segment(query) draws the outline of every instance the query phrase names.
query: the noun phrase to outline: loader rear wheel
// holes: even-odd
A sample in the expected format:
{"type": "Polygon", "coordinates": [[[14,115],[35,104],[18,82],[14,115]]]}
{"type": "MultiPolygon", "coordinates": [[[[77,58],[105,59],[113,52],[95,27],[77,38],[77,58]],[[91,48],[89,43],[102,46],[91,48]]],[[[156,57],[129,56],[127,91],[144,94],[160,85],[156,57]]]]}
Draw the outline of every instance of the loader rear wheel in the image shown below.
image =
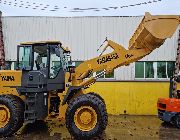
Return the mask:
{"type": "Polygon", "coordinates": [[[16,132],[23,124],[24,116],[24,105],[22,100],[18,97],[14,95],[6,94],[8,95],[0,95],[0,136],[1,136],[5,137],[10,136],[16,132]]]}
{"type": "Polygon", "coordinates": [[[81,95],[73,99],[70,103],[67,109],[66,114],[66,126],[72,136],[77,139],[89,139],[93,138],[102,134],[105,129],[106,128],[108,119],[105,105],[97,96],[89,94],[84,94],[86,95],[81,95]]]}
{"type": "Polygon", "coordinates": [[[4,105],[0,105],[0,128],[3,128],[9,121],[10,117],[10,113],[8,108],[4,105]]]}

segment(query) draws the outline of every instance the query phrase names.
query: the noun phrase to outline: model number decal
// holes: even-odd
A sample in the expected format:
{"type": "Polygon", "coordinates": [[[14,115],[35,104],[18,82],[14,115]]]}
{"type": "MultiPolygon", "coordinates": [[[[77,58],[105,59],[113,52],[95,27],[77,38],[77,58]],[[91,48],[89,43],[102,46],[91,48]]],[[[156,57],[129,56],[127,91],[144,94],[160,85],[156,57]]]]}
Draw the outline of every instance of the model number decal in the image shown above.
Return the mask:
{"type": "Polygon", "coordinates": [[[15,80],[14,76],[4,76],[0,75],[1,81],[15,81],[15,80]]]}
{"type": "Polygon", "coordinates": [[[119,57],[117,53],[113,53],[115,54],[108,55],[101,58],[97,60],[97,63],[100,64],[105,63],[114,59],[118,59],[119,57]]]}
{"type": "Polygon", "coordinates": [[[133,57],[133,55],[131,54],[126,54],[125,57],[127,59],[133,57]]]}

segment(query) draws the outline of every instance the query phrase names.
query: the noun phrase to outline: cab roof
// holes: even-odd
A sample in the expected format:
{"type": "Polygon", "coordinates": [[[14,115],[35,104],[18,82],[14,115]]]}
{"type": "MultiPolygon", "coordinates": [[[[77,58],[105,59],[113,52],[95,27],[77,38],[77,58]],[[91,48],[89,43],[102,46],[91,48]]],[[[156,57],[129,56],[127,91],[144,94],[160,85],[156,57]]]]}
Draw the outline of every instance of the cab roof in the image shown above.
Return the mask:
{"type": "MultiPolygon", "coordinates": [[[[20,43],[20,45],[40,45],[53,44],[51,45],[58,44],[63,44],[59,41],[40,41],[36,42],[28,42],[20,43]]],[[[61,45],[60,46],[64,51],[69,52],[70,52],[69,48],[67,46],[66,48],[61,45]]]]}
{"type": "Polygon", "coordinates": [[[40,41],[36,42],[28,42],[20,43],[20,45],[37,45],[50,44],[63,44],[59,41],[40,41]]]}

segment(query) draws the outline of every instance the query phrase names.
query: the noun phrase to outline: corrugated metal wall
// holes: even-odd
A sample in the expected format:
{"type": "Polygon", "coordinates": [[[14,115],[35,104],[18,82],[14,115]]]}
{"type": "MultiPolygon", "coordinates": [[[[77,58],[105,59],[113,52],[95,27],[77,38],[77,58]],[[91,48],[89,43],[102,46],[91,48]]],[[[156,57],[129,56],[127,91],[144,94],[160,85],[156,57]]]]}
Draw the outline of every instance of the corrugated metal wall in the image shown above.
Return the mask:
{"type": "Polygon", "coordinates": [[[99,47],[106,37],[115,41],[127,47],[128,45],[128,41],[142,17],[79,17],[71,18],[49,17],[3,17],[3,26],[5,41],[4,41],[6,48],[6,60],[16,60],[16,56],[14,52],[8,50],[16,50],[16,45],[22,42],[32,41],[49,40],[60,40],[64,44],[70,47],[72,52],[72,58],[75,60],[84,60],[89,59],[98,55],[97,50],[98,46],[99,47]]]}
{"type": "MultiPolygon", "coordinates": [[[[3,24],[3,28],[5,49],[6,61],[16,61],[16,46],[21,42],[35,41],[48,40],[60,40],[63,44],[71,49],[72,53],[72,59],[81,61],[92,58],[98,56],[99,53],[96,51],[102,43],[106,37],[128,48],[128,42],[136,28],[141,21],[142,17],[71,17],[67,18],[55,17],[3,17],[2,20],[3,24]]],[[[142,59],[149,61],[173,61],[175,60],[178,36],[178,32],[176,32],[171,39],[166,40],[163,46],[156,50],[148,56],[142,59]]],[[[118,68],[115,72],[115,78],[118,80],[130,80],[134,78],[134,64],[129,65],[131,66],[118,68]]]]}

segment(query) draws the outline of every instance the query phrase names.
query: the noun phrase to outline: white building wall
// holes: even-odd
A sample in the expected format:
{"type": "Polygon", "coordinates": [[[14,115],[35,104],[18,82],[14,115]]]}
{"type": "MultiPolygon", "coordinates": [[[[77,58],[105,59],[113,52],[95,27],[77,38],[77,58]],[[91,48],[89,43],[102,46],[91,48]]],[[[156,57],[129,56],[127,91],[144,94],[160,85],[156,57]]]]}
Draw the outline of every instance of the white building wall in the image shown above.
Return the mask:
{"type": "MultiPolygon", "coordinates": [[[[128,47],[128,42],[138,25],[141,21],[142,17],[70,17],[66,18],[56,17],[3,17],[2,21],[3,23],[3,29],[5,48],[5,55],[7,61],[16,61],[16,51],[17,45],[21,42],[26,42],[48,40],[58,40],[62,42],[64,46],[68,46],[71,50],[72,54],[72,59],[76,61],[81,61],[92,58],[97,56],[101,52],[97,52],[97,50],[102,43],[106,37],[122,45],[126,48],[128,47]]],[[[178,29],[171,39],[167,39],[163,46],[153,52],[141,60],[145,61],[173,61],[175,60],[177,44],[178,34],[178,29]]],[[[115,70],[115,78],[118,80],[134,80],[134,64],[129,65],[131,66],[126,67],[122,67],[115,70]]]]}

